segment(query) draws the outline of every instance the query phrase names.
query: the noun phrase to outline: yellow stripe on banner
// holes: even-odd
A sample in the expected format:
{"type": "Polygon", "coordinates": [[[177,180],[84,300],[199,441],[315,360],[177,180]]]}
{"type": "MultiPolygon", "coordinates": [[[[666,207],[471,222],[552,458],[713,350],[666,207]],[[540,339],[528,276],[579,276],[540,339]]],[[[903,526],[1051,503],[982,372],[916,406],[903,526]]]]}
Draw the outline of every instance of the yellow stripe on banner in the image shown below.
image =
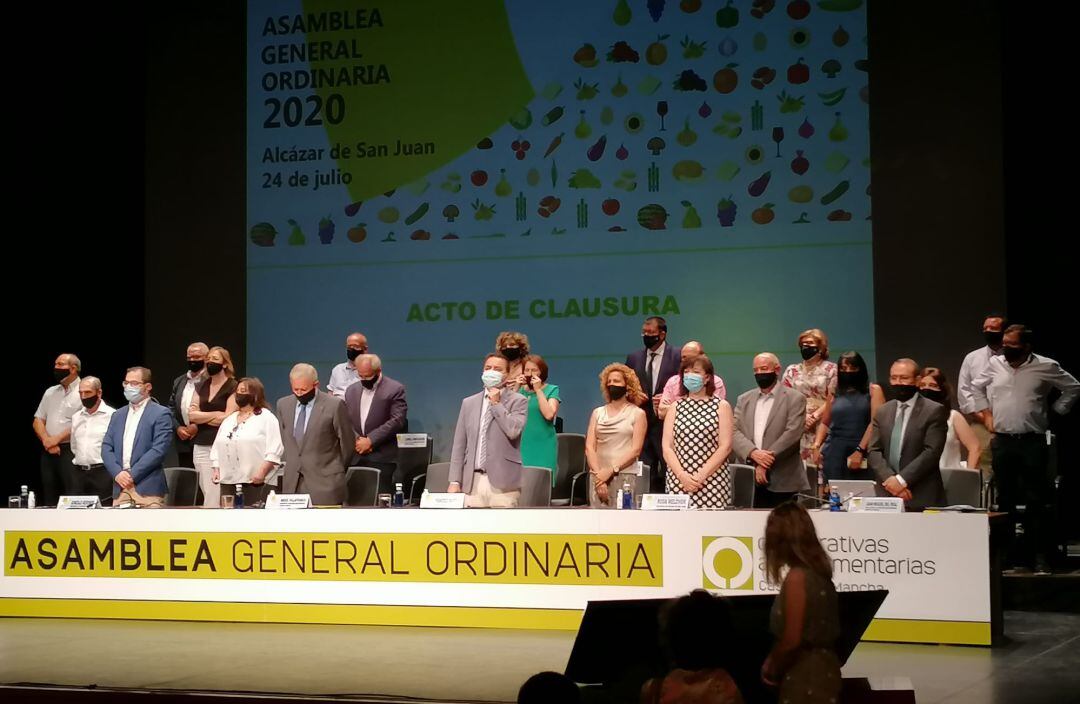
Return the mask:
{"type": "Polygon", "coordinates": [[[868,641],[976,645],[991,646],[991,624],[987,622],[931,621],[890,619],[874,619],[861,640],[868,641]]]}
{"type": "MultiPolygon", "coordinates": [[[[583,611],[572,610],[525,608],[302,604],[70,599],[0,598],[0,617],[71,618],[273,623],[455,627],[576,631],[580,625],[583,611]]],[[[866,641],[974,645],[991,645],[990,623],[950,621],[925,621],[890,619],[875,619],[862,637],[866,641]]]]}
{"type": "Polygon", "coordinates": [[[235,622],[360,625],[380,625],[577,631],[584,612],[577,610],[515,608],[396,606],[376,605],[295,604],[118,600],[0,598],[0,617],[30,617],[235,622]]]}

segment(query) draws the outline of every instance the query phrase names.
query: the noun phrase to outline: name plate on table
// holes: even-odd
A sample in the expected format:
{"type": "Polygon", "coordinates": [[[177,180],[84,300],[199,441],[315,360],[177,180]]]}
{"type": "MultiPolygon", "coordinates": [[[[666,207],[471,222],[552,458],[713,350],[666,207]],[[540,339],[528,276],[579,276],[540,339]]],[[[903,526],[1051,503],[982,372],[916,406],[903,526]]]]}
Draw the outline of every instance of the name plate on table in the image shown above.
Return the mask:
{"type": "Polygon", "coordinates": [[[688,510],[690,496],[686,494],[642,494],[641,510],[651,510],[655,511],[670,510],[688,510]]]}
{"type": "Polygon", "coordinates": [[[312,504],[309,494],[275,494],[268,497],[265,506],[266,509],[302,509],[311,508],[312,504]]]}
{"type": "Polygon", "coordinates": [[[425,509],[460,509],[464,508],[465,494],[460,492],[456,493],[444,493],[424,492],[421,497],[420,504],[420,508],[425,509]]]}
{"type": "Polygon", "coordinates": [[[101,508],[100,500],[98,496],[61,496],[58,502],[57,509],[65,510],[70,509],[92,509],[101,508]]]}
{"type": "Polygon", "coordinates": [[[424,433],[404,433],[396,435],[397,444],[399,448],[426,448],[428,440],[428,435],[424,433]]]}
{"type": "Polygon", "coordinates": [[[857,496],[850,499],[849,512],[856,512],[900,513],[904,512],[904,504],[903,499],[896,497],[859,497],[857,496]]]}

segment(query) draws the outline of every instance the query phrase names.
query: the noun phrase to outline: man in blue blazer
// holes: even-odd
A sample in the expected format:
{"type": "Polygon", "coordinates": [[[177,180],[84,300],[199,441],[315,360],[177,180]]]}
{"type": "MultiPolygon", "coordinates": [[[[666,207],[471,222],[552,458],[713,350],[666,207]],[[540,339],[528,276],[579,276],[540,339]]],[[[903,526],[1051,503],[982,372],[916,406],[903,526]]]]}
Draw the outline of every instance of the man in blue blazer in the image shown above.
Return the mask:
{"type": "Polygon", "coordinates": [[[647,433],[640,460],[651,467],[651,484],[653,492],[664,493],[664,474],[661,462],[663,456],[661,446],[663,422],[659,419],[658,410],[664,387],[670,377],[679,374],[681,361],[679,348],[666,344],[667,326],[664,318],[655,316],[645,319],[642,328],[643,347],[632,352],[627,356],[626,365],[635,371],[643,389],[649,400],[643,405],[648,423],[647,433]]]}
{"type": "Polygon", "coordinates": [[[144,367],[134,367],[127,370],[123,384],[124,395],[129,404],[113,413],[102,444],[102,459],[106,469],[114,479],[114,505],[132,502],[140,506],[163,504],[167,489],[163,466],[165,457],[171,446],[173,433],[170,412],[151,398],[151,371],[144,367]]]}

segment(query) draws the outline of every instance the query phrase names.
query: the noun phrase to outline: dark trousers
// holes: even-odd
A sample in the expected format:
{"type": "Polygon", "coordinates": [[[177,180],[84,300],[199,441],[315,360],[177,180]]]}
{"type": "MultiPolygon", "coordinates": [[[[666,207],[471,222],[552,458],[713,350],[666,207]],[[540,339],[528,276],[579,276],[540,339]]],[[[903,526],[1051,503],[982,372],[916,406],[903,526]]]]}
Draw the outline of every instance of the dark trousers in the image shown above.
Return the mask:
{"type": "Polygon", "coordinates": [[[995,481],[997,489],[999,510],[1009,514],[1013,523],[1019,520],[1023,528],[1023,539],[1016,541],[1014,529],[1007,531],[1008,552],[1007,559],[1013,565],[1023,566],[1032,564],[1033,557],[1048,558],[1053,548],[1052,518],[1051,509],[1053,478],[1049,476],[1048,448],[1044,434],[1032,433],[1019,435],[997,434],[991,441],[995,481]],[[1017,514],[1017,505],[1025,506],[1023,516],[1017,514]]]}
{"type": "Polygon", "coordinates": [[[182,449],[177,449],[177,467],[194,468],[193,451],[189,446],[186,450],[182,449]]]}
{"type": "Polygon", "coordinates": [[[56,506],[59,498],[62,494],[72,494],[71,487],[73,480],[73,454],[68,443],[59,445],[60,451],[59,455],[53,455],[43,450],[40,463],[41,496],[36,499],[37,506],[56,506]]]}
{"type": "Polygon", "coordinates": [[[113,478],[103,466],[98,466],[91,469],[82,469],[75,466],[72,471],[72,481],[68,491],[73,495],[80,495],[85,496],[94,495],[98,496],[103,506],[111,505],[112,500],[113,478]]]}
{"type": "Polygon", "coordinates": [[[378,493],[393,493],[395,483],[402,483],[407,498],[410,489],[409,485],[399,473],[395,462],[383,462],[368,460],[365,455],[354,454],[350,466],[355,466],[370,467],[379,470],[380,474],[378,486],[378,493]]]}
{"type": "Polygon", "coordinates": [[[786,502],[795,498],[797,492],[775,492],[768,489],[764,486],[758,485],[755,488],[753,508],[765,508],[772,509],[786,502]]]}
{"type": "Polygon", "coordinates": [[[649,412],[648,417],[649,424],[639,460],[651,468],[650,481],[650,493],[665,493],[665,465],[662,452],[662,432],[663,422],[649,412]]]}

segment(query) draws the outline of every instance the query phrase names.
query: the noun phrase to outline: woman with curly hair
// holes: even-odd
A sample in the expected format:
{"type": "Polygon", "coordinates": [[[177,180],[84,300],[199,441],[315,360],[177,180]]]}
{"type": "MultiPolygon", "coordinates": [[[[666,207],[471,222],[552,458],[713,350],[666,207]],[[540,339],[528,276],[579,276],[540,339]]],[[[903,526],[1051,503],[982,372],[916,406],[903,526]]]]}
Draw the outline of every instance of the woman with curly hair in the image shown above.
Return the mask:
{"type": "Polygon", "coordinates": [[[646,413],[638,406],[648,399],[635,372],[624,364],[615,363],[607,365],[600,374],[600,385],[605,404],[595,409],[591,415],[586,440],[586,457],[591,479],[588,490],[590,506],[597,507],[612,505],[616,494],[611,488],[612,482],[621,471],[630,467],[637,461],[644,443],[647,427],[646,413]]]}
{"type": "Polygon", "coordinates": [[[503,386],[513,391],[520,392],[523,387],[528,388],[528,383],[524,371],[525,359],[530,353],[528,337],[524,333],[513,331],[502,331],[497,337],[495,344],[495,350],[508,360],[509,366],[503,386]]]}

